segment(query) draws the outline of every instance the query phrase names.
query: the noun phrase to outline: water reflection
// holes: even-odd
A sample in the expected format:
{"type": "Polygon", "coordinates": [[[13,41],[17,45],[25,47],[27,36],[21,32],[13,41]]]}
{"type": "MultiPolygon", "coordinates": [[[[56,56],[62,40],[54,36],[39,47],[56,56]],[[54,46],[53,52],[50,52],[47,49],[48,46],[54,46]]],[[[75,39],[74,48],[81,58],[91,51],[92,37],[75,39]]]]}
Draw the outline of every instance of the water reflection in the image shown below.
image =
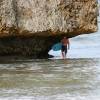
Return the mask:
{"type": "Polygon", "coordinates": [[[100,67],[99,69],[100,63],[100,59],[70,59],[66,60],[42,60],[23,62],[20,61],[7,64],[0,64],[0,99],[13,99],[13,100],[17,99],[40,100],[90,100],[91,98],[95,98],[95,100],[99,100],[100,94],[100,85],[99,87],[100,81],[100,67]]]}

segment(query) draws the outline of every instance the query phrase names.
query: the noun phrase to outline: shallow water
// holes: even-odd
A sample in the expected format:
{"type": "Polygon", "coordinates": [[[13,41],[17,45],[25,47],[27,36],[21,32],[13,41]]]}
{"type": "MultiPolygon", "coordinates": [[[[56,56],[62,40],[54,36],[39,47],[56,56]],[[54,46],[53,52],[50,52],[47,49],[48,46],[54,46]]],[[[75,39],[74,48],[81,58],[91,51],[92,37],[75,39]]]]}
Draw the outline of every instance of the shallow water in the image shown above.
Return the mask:
{"type": "Polygon", "coordinates": [[[23,62],[24,61],[8,62],[10,63],[0,64],[0,100],[100,100],[100,59],[90,59],[84,58],[86,59],[76,59],[56,60],[31,60],[23,62]]]}

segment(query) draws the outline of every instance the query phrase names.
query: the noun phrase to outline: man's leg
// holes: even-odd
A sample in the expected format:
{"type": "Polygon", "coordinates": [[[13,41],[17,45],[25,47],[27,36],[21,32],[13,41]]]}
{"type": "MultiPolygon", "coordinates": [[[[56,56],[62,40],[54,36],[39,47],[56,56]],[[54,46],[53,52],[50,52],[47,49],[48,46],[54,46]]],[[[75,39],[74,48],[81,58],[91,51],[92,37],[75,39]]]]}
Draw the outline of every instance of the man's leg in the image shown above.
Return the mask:
{"type": "Polygon", "coordinates": [[[62,55],[63,60],[64,58],[65,52],[64,47],[62,44],[62,50],[61,48],[62,55]]]}
{"type": "Polygon", "coordinates": [[[66,46],[65,53],[65,57],[66,59],[67,52],[67,48],[66,46]]]}
{"type": "Polygon", "coordinates": [[[65,55],[64,51],[62,51],[62,57],[64,60],[64,55],[65,55]]]}

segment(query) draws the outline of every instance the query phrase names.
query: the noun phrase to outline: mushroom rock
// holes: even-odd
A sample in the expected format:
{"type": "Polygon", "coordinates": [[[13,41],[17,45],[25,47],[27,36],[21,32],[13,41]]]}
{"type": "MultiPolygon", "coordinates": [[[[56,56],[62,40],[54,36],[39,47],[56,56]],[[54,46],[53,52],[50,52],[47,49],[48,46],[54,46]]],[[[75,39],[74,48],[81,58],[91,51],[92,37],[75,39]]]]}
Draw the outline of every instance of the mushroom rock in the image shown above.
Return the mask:
{"type": "Polygon", "coordinates": [[[66,36],[70,38],[78,35],[83,34],[92,33],[97,31],[97,14],[98,16],[97,9],[97,0],[0,0],[0,55],[30,55],[36,58],[43,57],[47,56],[47,53],[51,46],[55,43],[59,41],[64,36],[66,36]]]}

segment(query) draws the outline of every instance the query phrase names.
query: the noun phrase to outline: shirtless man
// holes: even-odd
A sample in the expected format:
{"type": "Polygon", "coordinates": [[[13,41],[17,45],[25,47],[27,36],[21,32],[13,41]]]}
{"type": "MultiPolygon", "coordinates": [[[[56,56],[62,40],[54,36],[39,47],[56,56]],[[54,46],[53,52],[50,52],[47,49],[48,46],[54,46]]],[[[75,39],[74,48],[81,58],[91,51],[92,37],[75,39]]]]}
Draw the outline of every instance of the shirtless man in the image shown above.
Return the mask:
{"type": "Polygon", "coordinates": [[[67,58],[66,57],[67,51],[70,47],[70,44],[68,38],[65,37],[61,40],[62,46],[61,50],[63,59],[67,58]]]}

